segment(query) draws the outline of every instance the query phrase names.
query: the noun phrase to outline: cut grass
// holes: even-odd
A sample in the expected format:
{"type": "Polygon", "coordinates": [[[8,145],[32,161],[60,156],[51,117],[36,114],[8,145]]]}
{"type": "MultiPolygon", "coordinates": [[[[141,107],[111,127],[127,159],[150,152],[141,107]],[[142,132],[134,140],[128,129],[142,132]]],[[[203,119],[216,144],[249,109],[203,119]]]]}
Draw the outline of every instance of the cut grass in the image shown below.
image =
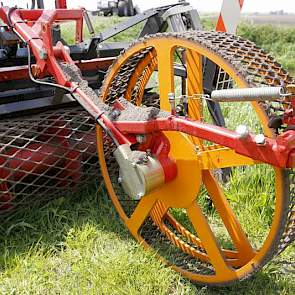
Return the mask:
{"type": "MultiPolygon", "coordinates": [[[[295,294],[294,274],[288,268],[288,263],[294,261],[294,246],[288,248],[281,256],[276,259],[249,281],[237,283],[230,287],[224,288],[209,288],[195,285],[180,276],[159,262],[154,253],[145,251],[130,235],[121,223],[102,186],[98,188],[94,187],[75,195],[62,197],[43,206],[32,210],[27,209],[12,218],[1,223],[0,228],[2,232],[0,249],[2,253],[0,260],[1,275],[0,280],[0,294],[163,294],[295,294]]],[[[257,175],[250,170],[241,177],[237,176],[232,177],[232,185],[227,192],[231,201],[243,224],[249,223],[249,217],[256,221],[249,224],[248,231],[259,236],[264,233],[263,229],[269,215],[265,210],[271,209],[271,204],[267,197],[267,192],[272,192],[271,184],[266,190],[262,191],[261,179],[267,183],[270,179],[267,171],[257,175]],[[261,188],[257,193],[256,187],[261,188]]],[[[249,124],[252,130],[257,130],[254,117],[250,116],[248,107],[241,107],[238,115],[231,119],[232,129],[242,120],[249,124]]],[[[118,22],[117,18],[101,18],[96,24],[96,30],[109,27],[118,22]]],[[[124,34],[122,38],[132,38],[138,32],[136,28],[124,34]]],[[[70,27],[63,36],[69,41],[73,35],[70,27]]],[[[222,230],[217,223],[213,230],[222,234],[222,230]]],[[[213,211],[207,210],[207,214],[211,220],[214,215],[213,211]]],[[[225,105],[225,115],[230,116],[230,109],[225,105]]]]}

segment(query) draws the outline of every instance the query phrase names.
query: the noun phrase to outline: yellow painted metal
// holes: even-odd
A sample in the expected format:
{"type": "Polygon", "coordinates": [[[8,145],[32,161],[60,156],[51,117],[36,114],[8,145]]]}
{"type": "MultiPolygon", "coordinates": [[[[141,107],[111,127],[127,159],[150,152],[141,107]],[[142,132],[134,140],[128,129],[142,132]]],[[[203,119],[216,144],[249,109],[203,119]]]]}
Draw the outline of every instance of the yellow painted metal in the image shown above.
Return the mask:
{"type": "Polygon", "coordinates": [[[233,270],[228,264],[212,231],[200,207],[194,201],[187,209],[187,213],[189,218],[202,242],[207,253],[210,259],[211,264],[213,265],[217,276],[221,279],[226,281],[231,279],[234,274],[233,270]]]}
{"type": "Polygon", "coordinates": [[[174,74],[173,61],[174,44],[170,42],[159,42],[155,41],[154,44],[157,55],[158,78],[159,82],[159,93],[161,98],[160,102],[160,106],[162,110],[170,111],[171,107],[169,103],[168,96],[169,93],[174,93],[174,74]]]}
{"type": "Polygon", "coordinates": [[[210,147],[205,147],[196,152],[200,160],[201,165],[203,170],[217,169],[229,167],[234,167],[241,166],[258,164],[258,162],[248,157],[238,154],[233,150],[226,147],[218,146],[210,147]]]}
{"type": "MultiPolygon", "coordinates": [[[[188,96],[192,96],[196,94],[203,94],[203,85],[202,62],[202,56],[194,51],[190,49],[186,50],[186,54],[187,80],[187,92],[188,96]]],[[[202,101],[198,99],[189,99],[189,111],[188,113],[190,118],[198,120],[202,120],[203,116],[203,112],[202,101]]]]}
{"type": "MultiPolygon", "coordinates": [[[[279,229],[282,214],[284,189],[282,182],[283,172],[279,169],[275,168],[276,205],[272,223],[268,236],[260,249],[254,250],[217,182],[210,171],[211,169],[244,165],[258,164],[251,159],[238,155],[231,150],[217,145],[213,149],[202,147],[198,140],[199,146],[197,153],[193,143],[188,137],[176,132],[166,132],[171,144],[171,154],[176,160],[178,171],[177,178],[149,195],[142,198],[130,218],[126,216],[117,197],[111,182],[104,156],[102,134],[98,129],[98,150],[102,173],[110,196],[121,218],[134,236],[146,247],[150,245],[139,235],[139,229],[149,215],[167,237],[182,251],[205,262],[211,262],[215,270],[215,275],[205,275],[193,273],[175,265],[171,267],[192,280],[210,284],[230,282],[246,276],[259,266],[269,251],[279,229]],[[221,249],[219,244],[205,216],[196,202],[201,183],[204,184],[235,246],[236,250],[221,249]],[[168,208],[183,208],[193,225],[198,237],[173,218],[168,212],[168,208]],[[200,253],[192,248],[186,241],[204,249],[207,253],[200,253]],[[180,235],[176,235],[163,223],[168,220],[170,224],[180,235]]],[[[200,61],[202,56],[208,58],[224,70],[235,82],[241,88],[249,86],[246,80],[226,61],[220,56],[197,43],[184,39],[164,36],[159,38],[151,38],[136,44],[132,47],[119,58],[110,70],[102,89],[102,99],[106,98],[112,81],[125,61],[134,54],[146,48],[151,47],[155,48],[152,58],[156,58],[159,79],[160,105],[162,110],[170,110],[168,98],[168,93],[174,91],[173,50],[178,47],[186,49],[186,57],[188,64],[188,92],[192,94],[196,93],[202,93],[202,70],[200,61]]],[[[273,136],[272,131],[267,127],[268,119],[264,111],[257,102],[252,102],[253,108],[256,112],[266,135],[273,136]]],[[[190,115],[195,118],[202,119],[202,114],[200,101],[196,101],[191,105],[190,115]]],[[[145,78],[146,84],[156,66],[154,63],[145,78]]],[[[137,97],[137,103],[140,104],[142,97],[137,97]]],[[[134,75],[132,84],[137,81],[134,75]]],[[[143,67],[137,71],[142,72],[143,67]]],[[[131,84],[128,89],[132,89],[131,84]]]]}
{"type": "Polygon", "coordinates": [[[211,171],[207,170],[203,170],[202,178],[205,186],[212,200],[214,205],[226,228],[237,250],[238,254],[238,258],[241,265],[244,265],[254,257],[255,253],[248,239],[232,209],[231,208],[229,203],[213,175],[211,171]]]}

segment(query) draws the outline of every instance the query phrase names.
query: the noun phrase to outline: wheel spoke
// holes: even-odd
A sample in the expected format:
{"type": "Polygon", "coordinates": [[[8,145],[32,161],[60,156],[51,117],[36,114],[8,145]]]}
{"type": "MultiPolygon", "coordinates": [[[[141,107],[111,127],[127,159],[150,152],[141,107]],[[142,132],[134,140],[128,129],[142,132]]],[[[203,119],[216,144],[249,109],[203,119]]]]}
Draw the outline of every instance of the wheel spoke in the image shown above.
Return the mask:
{"type": "Polygon", "coordinates": [[[132,234],[137,235],[137,233],[139,229],[145,220],[148,216],[155,204],[157,199],[156,198],[153,194],[145,196],[144,196],[139,202],[130,218],[128,219],[127,219],[126,223],[132,233],[132,234]]]}
{"type": "Polygon", "coordinates": [[[221,146],[217,146],[207,147],[203,146],[203,149],[198,152],[198,155],[202,164],[202,169],[206,170],[238,166],[259,164],[260,163],[248,157],[238,154],[233,150],[226,147],[221,146]]]}
{"type": "Polygon", "coordinates": [[[168,98],[168,93],[174,93],[174,78],[173,55],[173,48],[170,43],[161,45],[155,44],[157,54],[158,70],[159,90],[160,98],[161,96],[160,105],[161,109],[168,111],[170,110],[170,106],[168,98]]]}
{"type": "MultiPolygon", "coordinates": [[[[195,94],[203,94],[202,60],[201,56],[195,52],[191,50],[187,49],[186,52],[187,77],[187,93],[190,97],[195,94]]],[[[197,120],[201,120],[202,116],[202,103],[200,99],[189,99],[189,117],[197,120]]]]}
{"type": "Polygon", "coordinates": [[[203,182],[215,206],[215,207],[223,222],[239,254],[239,259],[242,263],[246,263],[255,255],[255,251],[253,249],[247,237],[234,213],[230,206],[230,205],[216,180],[210,171],[206,170],[202,170],[202,176],[203,182]]]}
{"type": "Polygon", "coordinates": [[[190,220],[202,243],[211,263],[215,269],[217,275],[221,274],[225,275],[232,275],[233,270],[231,268],[227,263],[227,262],[209,225],[199,206],[195,202],[187,209],[187,213],[190,220]]]}

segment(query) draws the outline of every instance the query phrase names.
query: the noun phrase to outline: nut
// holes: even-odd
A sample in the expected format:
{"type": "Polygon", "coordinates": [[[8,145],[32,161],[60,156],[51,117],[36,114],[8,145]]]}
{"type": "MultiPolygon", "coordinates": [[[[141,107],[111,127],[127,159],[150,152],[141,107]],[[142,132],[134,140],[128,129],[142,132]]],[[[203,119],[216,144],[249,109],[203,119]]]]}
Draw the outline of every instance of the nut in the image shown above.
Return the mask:
{"type": "Polygon", "coordinates": [[[265,145],[266,142],[265,137],[263,134],[259,134],[255,136],[254,140],[257,145],[265,145]]]}
{"type": "Polygon", "coordinates": [[[138,143],[142,144],[146,142],[146,136],[144,135],[138,134],[140,135],[136,135],[136,139],[138,143]]]}
{"type": "Polygon", "coordinates": [[[45,48],[41,48],[43,49],[40,49],[39,54],[40,59],[45,60],[46,60],[48,56],[47,52],[45,48]]]}
{"type": "Polygon", "coordinates": [[[237,125],[236,131],[239,135],[240,140],[241,139],[246,139],[244,138],[248,137],[249,133],[249,130],[247,126],[243,125],[239,125],[238,127],[237,125]]]}

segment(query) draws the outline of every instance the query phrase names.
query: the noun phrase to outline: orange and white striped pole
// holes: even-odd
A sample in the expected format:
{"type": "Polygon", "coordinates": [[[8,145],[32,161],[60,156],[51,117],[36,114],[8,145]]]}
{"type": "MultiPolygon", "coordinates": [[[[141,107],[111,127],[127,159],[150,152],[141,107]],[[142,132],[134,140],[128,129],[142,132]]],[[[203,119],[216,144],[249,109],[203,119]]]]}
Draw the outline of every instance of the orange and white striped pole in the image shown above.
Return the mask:
{"type": "Polygon", "coordinates": [[[227,32],[233,34],[235,34],[240,18],[242,8],[244,1],[245,0],[224,0],[222,5],[221,12],[218,19],[216,27],[216,31],[227,32]]]}

